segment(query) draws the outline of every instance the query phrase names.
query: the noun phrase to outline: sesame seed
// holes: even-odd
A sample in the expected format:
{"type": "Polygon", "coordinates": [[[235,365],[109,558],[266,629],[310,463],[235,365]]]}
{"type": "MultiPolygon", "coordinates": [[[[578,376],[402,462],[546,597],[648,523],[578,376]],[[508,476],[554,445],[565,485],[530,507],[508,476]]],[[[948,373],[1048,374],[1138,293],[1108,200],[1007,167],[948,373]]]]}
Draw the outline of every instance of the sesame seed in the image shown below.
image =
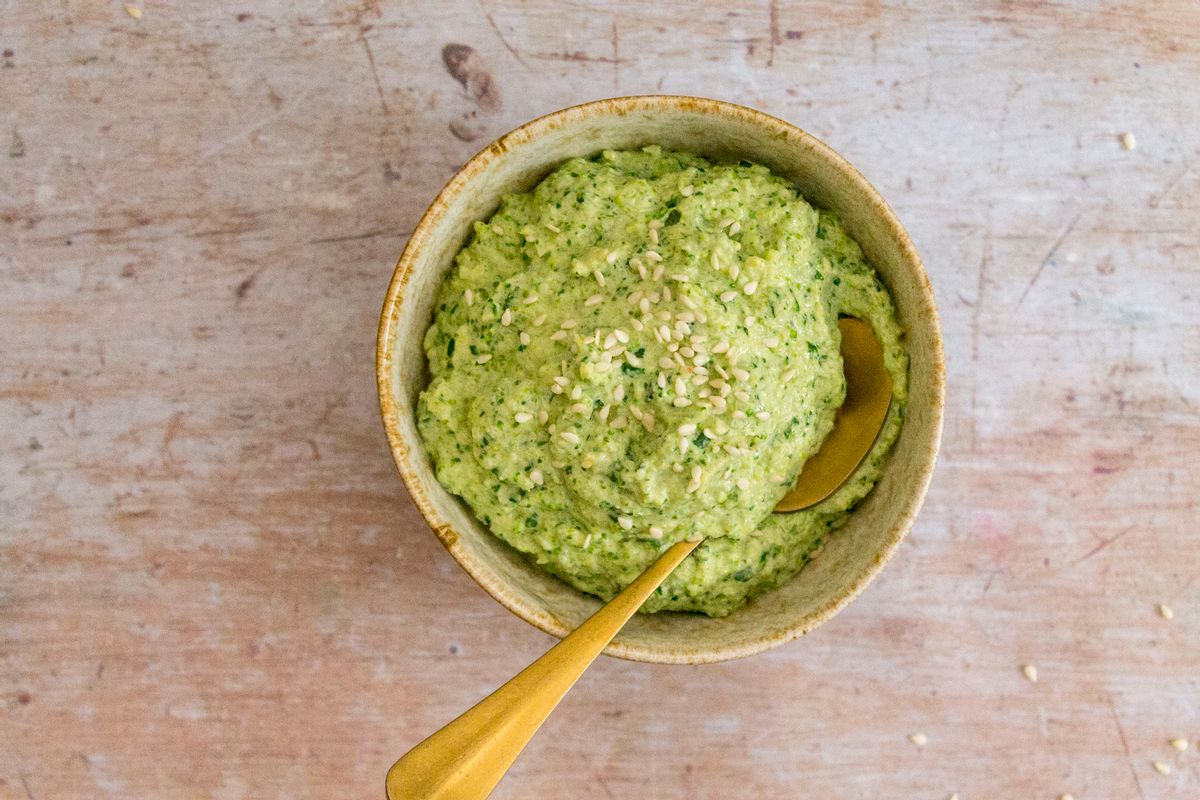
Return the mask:
{"type": "Polygon", "coordinates": [[[639,319],[635,318],[630,318],[630,324],[635,330],[640,332],[644,331],[645,327],[639,319]]]}
{"type": "Polygon", "coordinates": [[[735,235],[740,232],[741,228],[740,222],[735,221],[729,228],[729,235],[731,236],[735,235]]]}
{"type": "Polygon", "coordinates": [[[511,309],[506,308],[501,317],[501,324],[504,326],[508,326],[511,324],[513,317],[511,309]]]}
{"type": "Polygon", "coordinates": [[[647,432],[653,432],[655,421],[653,415],[649,413],[645,413],[640,421],[647,432]]]}
{"type": "Polygon", "coordinates": [[[572,405],[570,410],[574,413],[579,414],[584,414],[589,411],[590,405],[586,403],[579,402],[572,405]]]}
{"type": "Polygon", "coordinates": [[[535,318],[533,322],[533,327],[539,327],[544,324],[547,318],[547,314],[542,314],[535,318]]]}
{"type": "Polygon", "coordinates": [[[606,373],[612,369],[612,365],[611,361],[601,361],[595,365],[594,370],[598,373],[606,373]]]}
{"type": "Polygon", "coordinates": [[[1184,738],[1174,738],[1169,740],[1169,744],[1175,749],[1182,752],[1188,748],[1189,744],[1188,740],[1184,738]]]}
{"type": "Polygon", "coordinates": [[[502,227],[498,225],[493,225],[491,228],[492,232],[497,235],[502,235],[504,231],[502,227]]]}
{"type": "Polygon", "coordinates": [[[476,358],[476,363],[481,365],[486,363],[492,359],[492,354],[483,354],[476,358]]]}
{"type": "Polygon", "coordinates": [[[676,397],[672,402],[673,406],[681,408],[686,407],[691,405],[691,400],[686,397],[676,397]]]}
{"type": "Polygon", "coordinates": [[[740,274],[740,267],[737,262],[731,264],[729,272],[731,278],[736,280],[740,274]]]}
{"type": "Polygon", "coordinates": [[[659,326],[656,331],[664,342],[667,342],[671,341],[671,332],[669,327],[665,324],[659,326]]]}
{"type": "Polygon", "coordinates": [[[470,289],[465,289],[463,293],[463,300],[467,306],[472,306],[474,298],[474,292],[470,289]]]}
{"type": "Polygon", "coordinates": [[[606,350],[612,349],[619,343],[614,333],[609,333],[604,340],[604,346],[606,350]]]}
{"type": "Polygon", "coordinates": [[[711,348],[711,352],[714,354],[719,354],[727,352],[730,348],[731,344],[727,341],[720,341],[711,348]]]}
{"type": "Polygon", "coordinates": [[[736,484],[740,490],[745,491],[749,489],[751,484],[750,480],[744,477],[737,479],[736,484]]]}
{"type": "Polygon", "coordinates": [[[639,261],[635,265],[641,279],[644,280],[647,278],[647,271],[644,264],[639,261]]]}
{"type": "Polygon", "coordinates": [[[662,264],[658,264],[654,269],[652,276],[652,280],[657,282],[662,279],[665,269],[662,264]]]}
{"type": "Polygon", "coordinates": [[[753,295],[756,291],[758,287],[757,281],[753,281],[746,283],[743,287],[743,292],[747,295],[753,295]]]}
{"type": "Polygon", "coordinates": [[[693,384],[698,386],[703,384],[706,378],[705,374],[698,372],[692,378],[693,384]]]}
{"type": "Polygon", "coordinates": [[[602,302],[603,298],[602,294],[594,294],[585,299],[584,305],[588,307],[597,305],[602,302]]]}
{"type": "Polygon", "coordinates": [[[1164,604],[1158,604],[1158,612],[1161,617],[1166,620],[1170,620],[1173,619],[1174,614],[1172,609],[1168,606],[1164,604]]]}
{"type": "Polygon", "coordinates": [[[702,476],[702,472],[701,467],[697,465],[692,468],[690,481],[687,486],[687,493],[693,493],[699,488],[702,476]]]}
{"type": "Polygon", "coordinates": [[[561,233],[561,229],[560,229],[554,224],[549,222],[545,222],[544,224],[546,228],[555,233],[561,233]]]}
{"type": "Polygon", "coordinates": [[[582,395],[582,387],[578,384],[573,387],[570,393],[570,397],[574,400],[579,400],[582,395]]]}
{"type": "Polygon", "coordinates": [[[706,387],[701,389],[698,395],[701,399],[710,397],[712,394],[711,390],[706,387]]]}
{"type": "Polygon", "coordinates": [[[710,264],[714,270],[721,271],[721,266],[720,261],[718,255],[716,251],[712,251],[710,255],[710,264]]]}
{"type": "Polygon", "coordinates": [[[750,395],[746,392],[742,390],[738,390],[733,393],[736,399],[742,402],[750,402],[750,395]]]}
{"type": "Polygon", "coordinates": [[[626,427],[628,421],[624,416],[620,416],[613,420],[610,424],[611,427],[615,429],[622,429],[626,427]]]}
{"type": "Polygon", "coordinates": [[[651,303],[647,297],[642,297],[639,301],[639,306],[640,310],[644,313],[649,313],[651,307],[651,303]]]}
{"type": "Polygon", "coordinates": [[[659,229],[664,226],[664,222],[658,219],[654,219],[648,223],[648,227],[652,229],[659,229]]]}
{"type": "Polygon", "coordinates": [[[731,372],[734,378],[741,381],[745,381],[749,379],[750,375],[747,370],[737,367],[731,368],[731,372]]]}
{"type": "Polygon", "coordinates": [[[564,376],[560,375],[558,376],[554,376],[552,380],[553,383],[558,384],[564,387],[569,384],[569,379],[564,376]]]}
{"type": "Polygon", "coordinates": [[[1170,775],[1172,770],[1170,766],[1162,762],[1155,761],[1151,763],[1156,772],[1161,775],[1170,775]]]}
{"type": "Polygon", "coordinates": [[[659,320],[666,322],[670,321],[672,317],[671,312],[666,310],[663,310],[658,312],[657,316],[659,320]]]}
{"type": "Polygon", "coordinates": [[[694,187],[690,184],[681,188],[681,195],[685,197],[690,196],[694,193],[694,187]]]}
{"type": "Polygon", "coordinates": [[[1136,148],[1137,144],[1135,135],[1129,131],[1121,135],[1120,139],[1123,147],[1127,150],[1132,150],[1136,148]]]}
{"type": "Polygon", "coordinates": [[[698,311],[698,306],[695,300],[690,297],[686,295],[681,295],[681,301],[689,310],[694,311],[698,311]]]}
{"type": "Polygon", "coordinates": [[[696,424],[692,423],[686,423],[678,427],[678,433],[683,436],[691,436],[696,432],[697,428],[696,424]]]}
{"type": "Polygon", "coordinates": [[[665,301],[670,301],[673,295],[669,287],[664,286],[662,290],[662,299],[665,301]]]}
{"type": "Polygon", "coordinates": [[[670,275],[671,279],[678,282],[686,283],[690,281],[690,277],[685,274],[681,273],[674,273],[670,275]]]}
{"type": "Polygon", "coordinates": [[[744,419],[748,417],[745,412],[739,409],[737,409],[732,412],[733,419],[744,419]]]}
{"type": "Polygon", "coordinates": [[[644,252],[644,257],[649,261],[653,263],[661,262],[663,258],[657,251],[653,250],[648,250],[644,252]]]}
{"type": "Polygon", "coordinates": [[[679,349],[680,354],[686,358],[693,358],[696,354],[692,347],[684,346],[679,349]]]}
{"type": "Polygon", "coordinates": [[[530,295],[523,300],[523,304],[530,305],[537,302],[539,298],[538,295],[530,295]]]}
{"type": "Polygon", "coordinates": [[[635,367],[640,366],[641,362],[639,358],[631,351],[627,351],[623,354],[625,359],[630,365],[635,367]]]}
{"type": "Polygon", "coordinates": [[[728,380],[730,376],[726,370],[718,363],[714,363],[714,367],[717,372],[724,378],[728,380]]]}
{"type": "Polygon", "coordinates": [[[539,486],[541,486],[546,480],[540,469],[531,469],[529,472],[529,479],[539,486]]]}
{"type": "Polygon", "coordinates": [[[703,367],[708,361],[708,355],[702,354],[696,354],[693,358],[693,362],[696,367],[703,367]]]}
{"type": "Polygon", "coordinates": [[[611,265],[615,263],[618,259],[620,255],[618,251],[612,251],[607,254],[606,258],[606,262],[611,265]]]}
{"type": "Polygon", "coordinates": [[[736,456],[740,454],[740,450],[735,446],[731,444],[725,444],[722,449],[730,455],[736,456]]]}
{"type": "Polygon", "coordinates": [[[582,548],[587,549],[592,541],[593,535],[594,534],[588,533],[585,538],[582,544],[582,548]]]}
{"type": "Polygon", "coordinates": [[[764,339],[764,344],[768,347],[773,349],[779,346],[780,342],[779,338],[775,336],[772,336],[764,339]]]}
{"type": "Polygon", "coordinates": [[[556,341],[565,339],[568,336],[567,331],[560,329],[551,334],[550,339],[556,341]]]}
{"type": "Polygon", "coordinates": [[[631,517],[627,516],[618,516],[618,523],[621,528],[625,530],[630,530],[633,526],[633,521],[631,517]]]}
{"type": "Polygon", "coordinates": [[[712,406],[718,411],[725,411],[729,404],[721,396],[710,396],[708,399],[712,406]]]}
{"type": "Polygon", "coordinates": [[[729,302],[737,297],[737,292],[734,290],[728,290],[719,294],[719,299],[723,302],[729,302]]]}
{"type": "Polygon", "coordinates": [[[909,741],[918,747],[922,747],[926,744],[928,740],[926,735],[922,733],[915,733],[908,736],[909,741]]]}
{"type": "Polygon", "coordinates": [[[795,378],[796,374],[795,370],[789,369],[782,373],[780,377],[781,382],[786,384],[791,382],[795,378]]]}
{"type": "Polygon", "coordinates": [[[630,336],[623,330],[619,328],[613,330],[613,334],[620,343],[627,344],[630,340],[630,336]]]}
{"type": "Polygon", "coordinates": [[[598,417],[603,421],[607,421],[610,414],[610,407],[608,404],[604,404],[598,413],[598,417]]]}
{"type": "Polygon", "coordinates": [[[598,284],[602,287],[606,286],[604,275],[597,269],[593,271],[593,275],[598,284]]]}
{"type": "Polygon", "coordinates": [[[579,465],[585,469],[591,469],[596,463],[596,453],[585,453],[579,457],[579,465]]]}
{"type": "Polygon", "coordinates": [[[651,228],[649,232],[649,236],[651,243],[658,245],[659,241],[659,234],[657,229],[651,228]]]}
{"type": "Polygon", "coordinates": [[[770,418],[770,413],[764,410],[756,413],[755,417],[760,420],[766,420],[770,418]]]}
{"type": "Polygon", "coordinates": [[[578,325],[578,321],[572,318],[568,318],[563,321],[560,326],[562,330],[568,330],[576,328],[578,325]]]}
{"type": "Polygon", "coordinates": [[[636,420],[640,421],[643,419],[644,413],[635,404],[630,407],[630,413],[636,420]]]}
{"type": "Polygon", "coordinates": [[[540,423],[544,425],[548,422],[549,416],[548,412],[544,409],[539,411],[538,418],[540,423]]]}
{"type": "Polygon", "coordinates": [[[660,368],[665,369],[671,369],[676,366],[674,361],[670,357],[663,355],[659,360],[659,364],[660,368]]]}
{"type": "Polygon", "coordinates": [[[675,365],[679,368],[685,367],[685,364],[682,358],[677,352],[673,352],[673,360],[675,365]]]}
{"type": "Polygon", "coordinates": [[[562,386],[558,384],[552,384],[550,388],[553,394],[562,394],[564,390],[562,386]]]}
{"type": "Polygon", "coordinates": [[[525,412],[517,412],[514,418],[517,423],[522,424],[529,422],[532,418],[532,414],[525,412]]]}
{"type": "Polygon", "coordinates": [[[561,439],[571,444],[579,444],[581,441],[580,437],[573,431],[563,431],[560,435],[561,439]]]}
{"type": "Polygon", "coordinates": [[[612,394],[614,402],[619,403],[624,399],[625,395],[625,389],[623,385],[618,384],[614,389],[612,394]]]}
{"type": "Polygon", "coordinates": [[[756,322],[756,317],[752,316],[747,316],[744,321],[744,325],[749,328],[754,326],[756,322]]]}
{"type": "MultiPolygon", "coordinates": [[[[696,315],[690,310],[688,311],[679,312],[675,315],[678,320],[689,325],[696,320],[696,315]]],[[[685,298],[685,302],[690,300],[690,298],[685,298]]]]}
{"type": "Polygon", "coordinates": [[[1038,679],[1038,672],[1035,666],[1031,664],[1022,665],[1022,673],[1027,680],[1032,683],[1036,683],[1038,679]]]}

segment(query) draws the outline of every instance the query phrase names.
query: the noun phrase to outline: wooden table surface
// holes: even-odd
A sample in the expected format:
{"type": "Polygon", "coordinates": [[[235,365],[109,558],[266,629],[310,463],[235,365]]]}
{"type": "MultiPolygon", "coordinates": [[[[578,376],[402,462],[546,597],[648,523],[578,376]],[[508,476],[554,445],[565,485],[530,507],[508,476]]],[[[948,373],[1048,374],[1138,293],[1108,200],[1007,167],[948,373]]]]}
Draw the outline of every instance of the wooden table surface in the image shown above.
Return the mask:
{"type": "Polygon", "coordinates": [[[1200,752],[1169,747],[1171,737],[1200,738],[1200,416],[1200,6],[1193,2],[1081,4],[612,3],[156,2],[6,2],[0,13],[0,798],[378,798],[391,761],[547,648],[551,639],[509,614],[469,580],[427,530],[398,479],[378,420],[372,368],[376,318],[394,262],[420,212],[460,163],[495,136],[534,116],[584,99],[659,91],[731,98],[791,120],[838,148],[889,198],[923,252],[940,304],[947,348],[948,408],[941,462],[922,516],[893,563],[853,606],[809,637],[752,659],[706,667],[652,666],[602,658],[583,679],[494,794],[500,798],[1058,798],[1195,798],[1200,788],[1200,752]],[[473,78],[461,86],[442,60],[447,44],[469,47],[473,78]]]}

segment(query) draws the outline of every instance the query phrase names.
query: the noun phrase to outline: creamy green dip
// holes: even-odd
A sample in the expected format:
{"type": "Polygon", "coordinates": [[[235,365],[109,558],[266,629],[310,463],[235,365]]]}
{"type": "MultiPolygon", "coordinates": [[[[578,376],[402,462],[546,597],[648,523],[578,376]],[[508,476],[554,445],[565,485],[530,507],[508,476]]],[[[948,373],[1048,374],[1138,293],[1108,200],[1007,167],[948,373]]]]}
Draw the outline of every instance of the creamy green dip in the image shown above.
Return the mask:
{"type": "Polygon", "coordinates": [[[425,345],[432,380],[418,403],[418,424],[442,485],[464,499],[491,532],[581,591],[608,598],[629,583],[671,543],[698,535],[708,537],[641,609],[695,611],[721,617],[798,573],[875,483],[900,428],[907,394],[907,358],[890,296],[836,216],[809,206],[792,185],[755,163],[722,164],[653,146],[568,161],[528,193],[506,196],[490,221],[479,222],[440,291],[425,345]],[[840,354],[839,313],[869,321],[882,344],[896,394],[888,420],[870,458],[837,493],[811,510],[777,515],[772,510],[831,428],[845,391],[840,354]]]}

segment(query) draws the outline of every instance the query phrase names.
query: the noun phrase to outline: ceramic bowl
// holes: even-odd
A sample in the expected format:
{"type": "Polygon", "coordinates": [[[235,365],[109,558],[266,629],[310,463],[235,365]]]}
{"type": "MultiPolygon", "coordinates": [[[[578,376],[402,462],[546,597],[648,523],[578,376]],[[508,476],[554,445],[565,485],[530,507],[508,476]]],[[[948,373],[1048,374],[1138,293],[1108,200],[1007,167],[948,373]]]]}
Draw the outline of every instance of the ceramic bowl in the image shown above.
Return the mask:
{"type": "Polygon", "coordinates": [[[448,183],[421,218],[399,260],[383,306],[377,342],[377,381],[383,419],[394,459],[417,507],[450,553],[478,584],[513,613],[550,634],[562,637],[598,608],[600,602],[547,574],[489,532],[460,500],[440,486],[416,426],[414,406],[429,377],[421,340],[430,323],[435,294],[474,222],[489,217],[504,194],[529,190],[563,161],[607,149],[639,148],[651,143],[723,160],[752,159],[793,182],[812,204],[836,211],[892,293],[910,355],[910,397],[905,424],[880,482],[826,545],[820,557],[792,580],[724,619],[675,612],[635,616],[605,652],[622,658],[661,663],[706,663],[750,655],[794,639],[831,618],[865,588],[893,554],[916,518],[933,470],[941,432],[944,395],[943,353],[934,297],[919,256],[896,216],[867,180],[831,148],[791,124],[749,108],[715,100],[676,96],[637,96],[591,102],[540,117],[503,136],[473,157],[448,183]]]}

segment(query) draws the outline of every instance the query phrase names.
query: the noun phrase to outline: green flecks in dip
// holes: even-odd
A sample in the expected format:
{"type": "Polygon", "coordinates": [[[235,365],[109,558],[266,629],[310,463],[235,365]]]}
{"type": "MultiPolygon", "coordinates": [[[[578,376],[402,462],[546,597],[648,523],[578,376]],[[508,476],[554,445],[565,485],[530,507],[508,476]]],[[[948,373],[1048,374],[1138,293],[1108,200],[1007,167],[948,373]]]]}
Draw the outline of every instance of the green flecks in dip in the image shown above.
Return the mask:
{"type": "Polygon", "coordinates": [[[790,184],[754,163],[722,164],[653,147],[568,161],[527,194],[508,195],[490,221],[478,223],[439,293],[425,346],[432,378],[418,405],[419,426],[442,485],[465,500],[491,532],[580,590],[608,599],[635,578],[668,544],[699,535],[708,537],[647,602],[642,611],[677,610],[723,616],[798,573],[876,481],[900,428],[907,394],[907,358],[890,296],[835,215],[812,208],[790,184]],[[837,319],[841,313],[869,321],[882,343],[896,399],[872,456],[836,494],[810,510],[778,515],[771,511],[829,431],[845,393],[837,319]]]}

